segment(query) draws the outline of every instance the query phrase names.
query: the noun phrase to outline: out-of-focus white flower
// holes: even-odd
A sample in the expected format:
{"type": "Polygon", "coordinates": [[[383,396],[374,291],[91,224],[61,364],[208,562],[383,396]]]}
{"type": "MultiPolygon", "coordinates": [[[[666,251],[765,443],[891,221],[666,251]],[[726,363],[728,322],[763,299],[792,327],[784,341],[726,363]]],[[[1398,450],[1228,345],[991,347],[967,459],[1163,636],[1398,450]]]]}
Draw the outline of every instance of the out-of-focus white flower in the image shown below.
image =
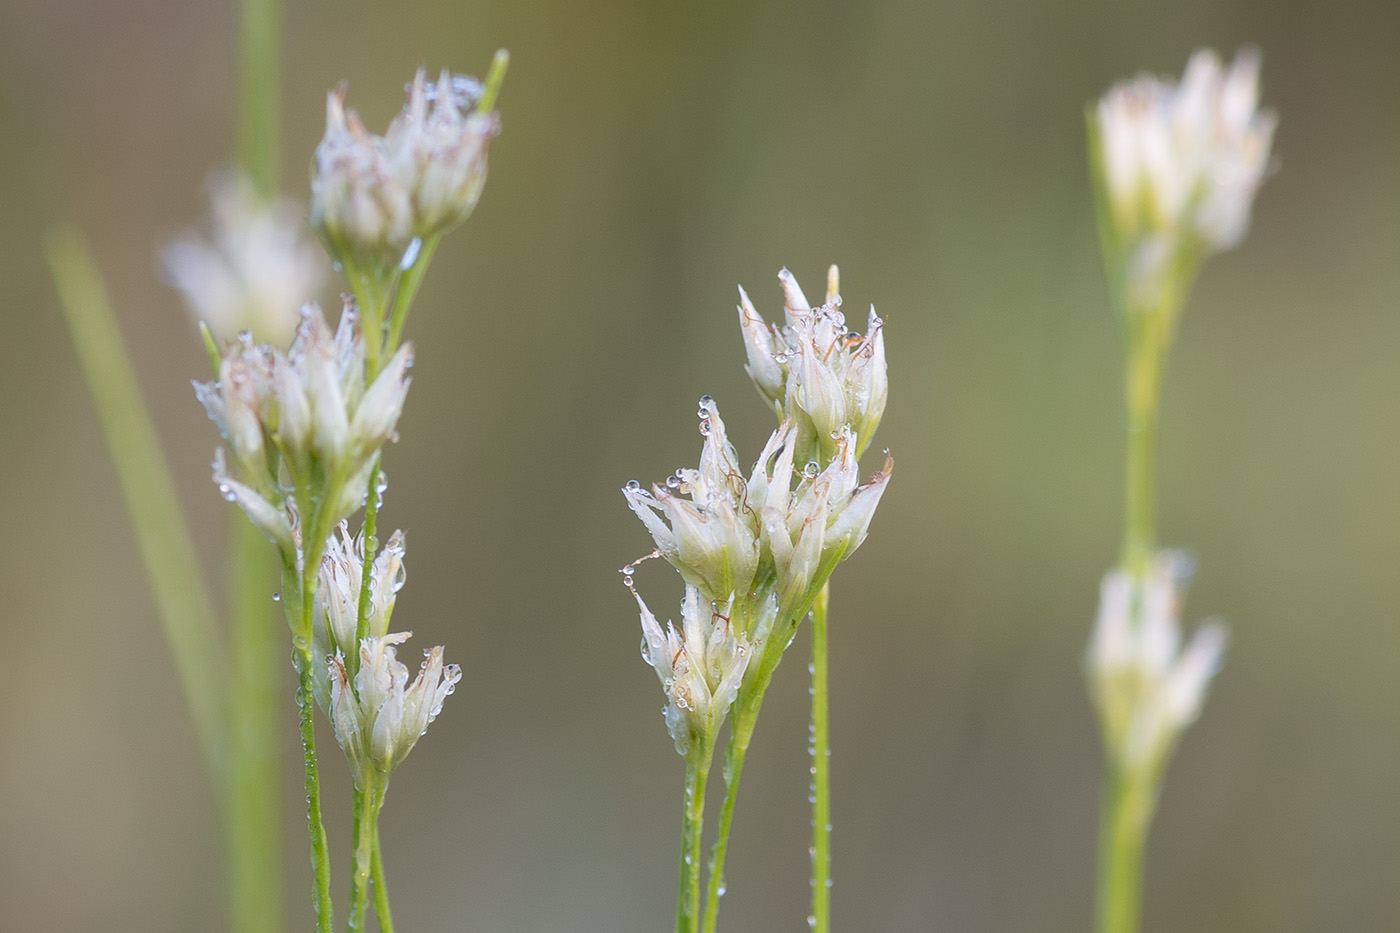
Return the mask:
{"type": "Polygon", "coordinates": [[[757,514],[747,503],[747,483],[739,467],[738,456],[726,436],[724,424],[712,399],[707,395],[700,400],[700,427],[705,439],[698,469],[683,468],[649,491],[633,480],[622,489],[629,505],[647,527],[663,556],[681,573],[686,582],[699,588],[707,601],[723,602],[749,591],[758,567],[760,547],[757,514]]]}
{"type": "MultiPolygon", "coordinates": [[[[631,590],[639,605],[643,636],[641,648],[642,658],[654,668],[668,698],[664,716],[678,752],[684,757],[696,746],[711,747],[735,698],[747,668],[763,636],[747,639],[731,623],[732,600],[719,605],[707,602],[697,587],[687,584],[683,601],[681,631],[669,621],[664,630],[635,589],[631,590]]],[[[765,632],[770,629],[777,605],[769,598],[760,609],[759,616],[768,620],[765,632]]]]}
{"type": "Polygon", "coordinates": [[[441,645],[426,652],[417,677],[409,684],[409,669],[396,658],[396,647],[408,640],[409,632],[367,637],[360,642],[360,665],[352,687],[342,654],[329,660],[330,694],[329,714],[338,742],[349,760],[356,787],[364,788],[372,776],[386,778],[409,753],[417,741],[440,712],[443,703],[462,677],[458,664],[443,665],[441,645]]]}
{"type": "Polygon", "coordinates": [[[344,108],[344,87],[328,94],[326,133],[317,149],[313,168],[311,220],[341,262],[360,264],[370,261],[382,268],[391,268],[413,255],[412,241],[444,232],[464,220],[477,203],[486,176],[488,142],[500,129],[496,113],[473,110],[481,93],[479,82],[444,71],[438,84],[428,83],[421,68],[411,85],[408,100],[383,137],[369,133],[357,113],[344,108]]]}
{"type": "Polygon", "coordinates": [[[769,324],[758,314],[744,289],[740,288],[739,316],[748,358],[747,370],[756,387],[781,418],[790,418],[799,430],[799,457],[814,456],[824,463],[836,454],[835,437],[845,425],[850,425],[863,453],[882,417],[887,400],[888,386],[882,322],[871,306],[866,334],[848,330],[841,306],[837,266],[829,268],[827,298],[822,305],[812,308],[794,276],[784,268],[778,275],[785,297],[783,326],[769,324]]]}
{"type": "Polygon", "coordinates": [[[848,425],[835,436],[836,454],[823,470],[814,459],[795,472],[793,454],[797,447],[798,428],[786,422],[772,436],[755,467],[749,486],[750,503],[760,511],[764,552],[772,559],[780,605],[787,615],[808,604],[838,564],[856,550],[864,540],[875,511],[892,474],[893,460],[887,455],[883,469],[861,485],[855,452],[856,442],[848,425]]]}
{"type": "Polygon", "coordinates": [[[1130,302],[1151,304],[1167,287],[1175,265],[1235,246],[1246,233],[1253,198],[1266,173],[1277,116],[1258,109],[1259,54],[1254,49],[1244,49],[1227,71],[1213,51],[1195,52],[1179,84],[1147,75],[1114,86],[1089,113],[1096,180],[1103,206],[1106,247],[1121,265],[1130,302]]]}
{"type": "MultiPolygon", "coordinates": [[[[327,659],[339,653],[343,655],[353,651],[357,643],[357,623],[361,597],[365,554],[365,540],[363,534],[352,536],[343,520],[326,542],[315,593],[313,645],[315,658],[327,659]]],[[[397,594],[407,579],[404,564],[405,546],[403,533],[396,530],[372,561],[369,583],[367,622],[369,635],[381,638],[387,634],[397,594]]],[[[330,690],[326,668],[318,664],[313,671],[316,675],[317,699],[323,710],[329,710],[330,690]]]]}
{"type": "Polygon", "coordinates": [[[167,246],[162,253],[162,265],[167,281],[180,292],[193,318],[205,323],[217,339],[231,340],[241,331],[250,331],[256,341],[284,348],[295,334],[302,305],[319,294],[324,280],[326,261],[308,233],[301,211],[290,202],[261,200],[245,177],[231,172],[215,176],[209,184],[211,211],[208,237],[193,232],[167,246]]]}
{"type": "Polygon", "coordinates": [[[217,470],[216,480],[227,497],[238,500],[264,531],[269,529],[240,494],[240,487],[253,490],[274,509],[283,509],[290,493],[312,527],[326,530],[363,504],[377,452],[392,435],[408,390],[413,347],[405,343],[369,386],[365,387],[365,349],[356,314],[347,306],[336,331],[332,334],[318,307],[306,307],[296,337],[286,354],[242,337],[226,347],[217,382],[194,383],[196,394],[228,445],[240,469],[237,486],[225,470],[217,470]],[[292,481],[291,490],[283,489],[268,452],[274,448],[292,481]]]}
{"type": "Polygon", "coordinates": [[[1145,578],[1138,579],[1123,569],[1112,570],[1103,580],[1098,615],[1086,660],[1090,689],[1099,713],[1110,756],[1124,770],[1148,774],[1163,765],[1181,732],[1198,717],[1211,680],[1220,667],[1227,639],[1225,628],[1216,622],[1203,623],[1183,648],[1180,615],[1181,598],[1193,569],[1191,559],[1180,552],[1161,551],[1145,578]]]}

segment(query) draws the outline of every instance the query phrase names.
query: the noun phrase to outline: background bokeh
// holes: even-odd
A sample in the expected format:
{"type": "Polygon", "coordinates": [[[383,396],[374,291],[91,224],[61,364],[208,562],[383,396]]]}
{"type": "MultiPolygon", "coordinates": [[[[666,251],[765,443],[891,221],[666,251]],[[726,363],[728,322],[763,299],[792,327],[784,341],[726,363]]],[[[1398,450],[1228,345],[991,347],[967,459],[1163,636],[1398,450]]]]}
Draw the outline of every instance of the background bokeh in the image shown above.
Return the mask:
{"type": "MultiPolygon", "coordinates": [[[[771,423],[743,372],[733,289],[741,281],[769,315],[781,308],[774,274],[785,263],[816,293],[828,262],[839,262],[848,310],[873,301],[888,320],[891,402],[876,446],[891,446],[900,465],[867,544],[833,579],[832,650],[837,928],[848,931],[1085,931],[1089,923],[1100,751],[1079,668],[1101,574],[1114,559],[1120,528],[1120,361],[1092,232],[1081,109],[1112,81],[1142,69],[1178,74],[1194,47],[1262,46],[1265,103],[1280,110],[1279,173],[1264,187],[1244,246],[1209,263],[1188,307],[1168,378],[1161,464],[1163,537],[1201,559],[1187,616],[1222,615],[1234,634],[1226,669],[1173,764],[1148,855],[1147,931],[1376,931],[1400,929],[1400,480],[1400,107],[1399,6],[1379,1],[718,3],[287,0],[284,187],[303,201],[326,90],[344,77],[371,127],[383,130],[416,64],[481,73],[497,45],[513,52],[487,191],[473,218],[441,246],[409,328],[420,349],[383,521],[409,530],[409,581],[395,617],[464,666],[464,683],[395,781],[382,828],[401,930],[640,931],[671,926],[683,769],[662,726],[656,677],[639,661],[637,616],[615,570],[651,546],[617,490],[628,477],[651,481],[696,458],[695,398],[715,395],[744,457],[754,456],[771,423]]],[[[53,221],[76,221],[93,241],[212,576],[232,513],[207,480],[215,435],[188,388],[207,368],[181,307],[156,274],[155,248],[204,214],[203,181],[233,150],[236,12],[231,2],[0,0],[0,479],[4,673],[0,685],[0,928],[17,931],[220,930],[220,825],[91,405],[40,256],[39,238],[53,221]]],[[[722,923],[735,931],[803,930],[807,889],[804,635],[769,693],[740,800],[722,923]]],[[[311,922],[289,669],[285,741],[289,915],[296,930],[311,922]]],[[[348,788],[325,732],[337,895],[347,877],[348,788]]],[[[657,611],[675,614],[679,581],[653,563],[637,579],[657,611]]]]}

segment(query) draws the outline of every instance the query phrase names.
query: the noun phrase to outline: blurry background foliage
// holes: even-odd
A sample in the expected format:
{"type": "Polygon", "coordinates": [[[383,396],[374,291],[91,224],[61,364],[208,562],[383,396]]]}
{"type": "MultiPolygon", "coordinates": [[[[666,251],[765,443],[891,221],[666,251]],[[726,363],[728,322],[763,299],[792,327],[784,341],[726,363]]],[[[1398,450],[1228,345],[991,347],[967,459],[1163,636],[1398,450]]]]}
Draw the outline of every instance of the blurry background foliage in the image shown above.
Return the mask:
{"type": "MultiPolygon", "coordinates": [[[[868,543],[838,576],[831,614],[838,929],[1079,931],[1088,927],[1100,754],[1079,668],[1102,574],[1115,559],[1120,525],[1119,339],[1101,278],[1087,189],[1082,108],[1112,82],[1144,68],[1177,75],[1195,46],[1261,45],[1265,104],[1281,111],[1280,174],[1264,186],[1243,248],[1209,264],[1188,307],[1168,378],[1161,466],[1163,542],[1194,548],[1203,568],[1185,615],[1228,618],[1235,640],[1202,722],[1183,741],[1149,848],[1148,930],[1294,931],[1400,929],[1400,378],[1400,5],[1377,2],[759,3],[287,2],[284,186],[301,200],[327,89],[344,77],[371,127],[383,131],[417,63],[481,73],[498,45],[513,53],[489,184],[474,218],[441,246],[410,328],[420,350],[382,522],[408,529],[410,580],[395,617],[464,666],[459,694],[396,782],[396,808],[383,830],[403,930],[632,931],[670,923],[680,765],[664,729],[653,673],[639,660],[636,611],[615,570],[650,546],[617,490],[630,477],[650,482],[696,459],[695,398],[714,394],[745,457],[754,457],[771,420],[743,373],[734,284],[744,282],[765,315],[779,313],[778,267],[815,284],[838,261],[848,307],[888,314],[892,399],[880,437],[900,466],[868,543]]],[[[5,300],[0,372],[0,477],[7,531],[0,539],[5,672],[0,687],[0,923],[12,930],[206,930],[222,923],[217,817],[94,416],[40,256],[41,231],[60,218],[91,234],[209,564],[234,513],[207,479],[215,436],[188,387],[208,366],[175,295],[157,279],[155,247],[203,215],[205,177],[233,154],[236,20],[232,3],[0,1],[0,251],[5,300]]],[[[735,932],[798,929],[807,907],[804,643],[777,678],[750,762],[731,854],[725,926],[735,932]]],[[[295,756],[288,755],[288,893],[299,924],[309,885],[295,756]]],[[[657,561],[638,576],[657,612],[676,613],[680,584],[657,561]]],[[[342,768],[329,766],[332,815],[347,792],[342,768]]],[[[329,826],[343,854],[349,825],[329,826]]]]}

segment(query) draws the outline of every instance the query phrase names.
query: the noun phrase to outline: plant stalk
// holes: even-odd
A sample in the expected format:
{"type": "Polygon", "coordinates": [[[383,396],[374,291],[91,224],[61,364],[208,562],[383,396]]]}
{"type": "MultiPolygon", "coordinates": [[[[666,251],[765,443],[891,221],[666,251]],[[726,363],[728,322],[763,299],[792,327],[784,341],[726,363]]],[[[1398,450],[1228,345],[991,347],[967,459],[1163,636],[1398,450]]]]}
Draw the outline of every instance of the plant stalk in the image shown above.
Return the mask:
{"type": "Polygon", "coordinates": [[[373,830],[373,846],[371,860],[371,881],[374,893],[375,911],[380,933],[394,933],[393,923],[382,857],[377,817],[373,830]]]}
{"type": "Polygon", "coordinates": [[[829,600],[829,583],[823,586],[812,608],[811,728],[812,750],[812,882],[810,926],[817,933],[830,933],[831,862],[830,757],[827,640],[827,619],[829,600]]]}
{"type": "Polygon", "coordinates": [[[1139,773],[1124,773],[1122,769],[1111,765],[1105,778],[1101,813],[1095,931],[1099,933],[1138,933],[1140,921],[1144,850],[1155,799],[1155,779],[1139,773]]]}
{"type": "MultiPolygon", "coordinates": [[[[327,838],[322,815],[320,785],[314,723],[315,694],[313,666],[316,662],[313,654],[311,633],[313,624],[314,602],[319,556],[308,547],[302,554],[306,567],[301,571],[297,606],[288,606],[289,613],[294,609],[301,614],[294,625],[294,644],[293,659],[298,677],[297,703],[299,708],[300,735],[303,749],[304,783],[307,801],[308,822],[314,878],[313,901],[318,933],[330,933],[334,930],[333,911],[330,889],[330,864],[327,838]]],[[[284,567],[284,585],[297,580],[296,567],[284,567]]]]}
{"type": "Polygon", "coordinates": [[[681,855],[679,876],[676,933],[696,933],[700,928],[700,906],[703,818],[706,786],[712,751],[708,748],[696,748],[687,758],[687,767],[681,855]]]}

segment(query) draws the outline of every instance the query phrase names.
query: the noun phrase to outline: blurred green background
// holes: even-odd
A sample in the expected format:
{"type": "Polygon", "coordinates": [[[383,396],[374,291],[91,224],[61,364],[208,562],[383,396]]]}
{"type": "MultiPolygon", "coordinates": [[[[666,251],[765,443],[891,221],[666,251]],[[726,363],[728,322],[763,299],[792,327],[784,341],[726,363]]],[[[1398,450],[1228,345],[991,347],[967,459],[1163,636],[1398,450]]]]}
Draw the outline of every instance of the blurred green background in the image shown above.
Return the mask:
{"type": "MultiPolygon", "coordinates": [[[[657,680],[639,659],[637,614],[615,570],[651,546],[617,489],[696,461],[695,398],[714,394],[745,459],[753,457],[772,424],[743,371],[734,285],[742,282],[770,317],[781,310],[774,274],[785,263],[817,293],[828,262],[839,262],[848,310],[873,302],[887,318],[892,398],[876,447],[891,446],[900,466],[866,544],[834,577],[832,619],[836,927],[848,931],[1085,931],[1089,922],[1100,752],[1079,669],[1101,574],[1115,558],[1121,525],[1119,343],[1100,274],[1084,168],[1083,104],[1138,69],[1177,74],[1195,47],[1261,46],[1265,104],[1280,110],[1280,171],[1262,190],[1245,244],[1208,264],[1187,311],[1168,377],[1161,468],[1162,537],[1201,559],[1186,616],[1222,615],[1234,633],[1225,673],[1173,763],[1148,855],[1147,931],[1375,931],[1400,929],[1400,481],[1400,56],[1400,6],[1377,2],[651,3],[646,2],[287,2],[284,187],[302,201],[327,89],[343,78],[371,128],[383,131],[416,64],[481,73],[498,45],[513,53],[489,183],[475,216],[442,244],[409,328],[420,353],[381,522],[409,531],[409,580],[394,618],[463,665],[465,681],[394,782],[382,829],[401,930],[645,931],[671,926],[683,768],[662,725],[657,680]]],[[[81,224],[95,247],[212,575],[233,513],[207,481],[216,437],[188,388],[208,368],[180,305],[156,274],[156,247],[203,216],[203,180],[234,151],[237,12],[231,3],[0,0],[0,275],[4,285],[0,423],[4,675],[0,691],[0,928],[18,931],[202,931],[222,928],[220,825],[96,421],[40,255],[41,233],[59,219],[81,224]]],[[[722,925],[735,932],[805,929],[807,861],[805,636],[800,635],[769,696],[740,797],[722,925]]],[[[291,929],[311,922],[289,666],[284,737],[291,929]]],[[[336,898],[348,883],[348,787],[326,731],[336,898]]],[[[637,579],[657,613],[677,614],[679,581],[653,563],[637,579]]]]}

